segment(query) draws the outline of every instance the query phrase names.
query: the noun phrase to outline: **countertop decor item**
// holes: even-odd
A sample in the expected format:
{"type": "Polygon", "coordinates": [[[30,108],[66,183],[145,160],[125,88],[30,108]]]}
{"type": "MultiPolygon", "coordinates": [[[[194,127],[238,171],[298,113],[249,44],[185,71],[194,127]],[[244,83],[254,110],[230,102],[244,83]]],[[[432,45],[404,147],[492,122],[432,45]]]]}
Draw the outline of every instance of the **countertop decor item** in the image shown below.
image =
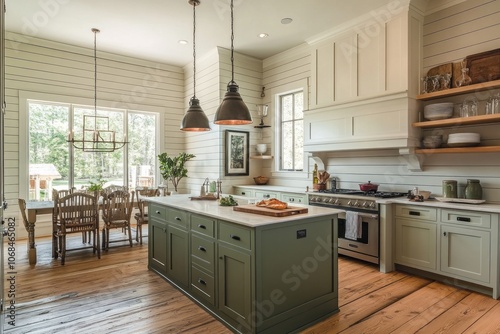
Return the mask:
{"type": "Polygon", "coordinates": [[[368,181],[368,183],[360,184],[359,185],[360,190],[365,192],[372,191],[377,191],[379,185],[377,184],[372,184],[371,181],[368,181]]]}
{"type": "Polygon", "coordinates": [[[480,181],[476,179],[467,179],[467,184],[465,188],[465,199],[481,200],[482,198],[482,186],[480,185],[480,181]]]}
{"type": "Polygon", "coordinates": [[[190,0],[188,1],[193,7],[193,95],[190,100],[188,109],[181,122],[180,130],[185,131],[207,131],[211,130],[208,118],[201,107],[199,101],[196,96],[196,27],[196,6],[200,5],[200,0],[190,0]]]}
{"type": "Polygon", "coordinates": [[[266,185],[268,183],[269,179],[268,177],[262,176],[258,176],[253,178],[255,183],[255,184],[260,185],[266,185]]]}
{"type": "Polygon", "coordinates": [[[442,181],[442,185],[443,197],[446,198],[457,198],[457,181],[455,180],[444,180],[442,181]]]}
{"type": "MultiPolygon", "coordinates": [[[[174,187],[176,194],[177,192],[178,184],[182,178],[187,177],[187,173],[188,171],[185,167],[185,163],[195,157],[195,155],[182,152],[175,157],[170,157],[167,153],[163,153],[158,155],[160,172],[163,178],[168,181],[171,181],[174,187]]],[[[167,192],[168,190],[168,183],[167,185],[167,192]]]]}

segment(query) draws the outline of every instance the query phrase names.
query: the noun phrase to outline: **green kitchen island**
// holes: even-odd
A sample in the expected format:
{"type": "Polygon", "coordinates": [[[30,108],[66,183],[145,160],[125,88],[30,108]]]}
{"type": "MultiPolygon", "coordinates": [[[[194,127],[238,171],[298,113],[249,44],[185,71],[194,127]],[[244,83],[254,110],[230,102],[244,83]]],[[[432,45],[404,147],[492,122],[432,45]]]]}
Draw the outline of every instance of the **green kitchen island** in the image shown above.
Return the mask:
{"type": "Polygon", "coordinates": [[[286,333],[302,329],[338,311],[337,218],[338,210],[307,205],[308,212],[284,217],[277,217],[233,211],[233,207],[218,206],[218,201],[190,200],[187,194],[148,198],[149,208],[148,268],[160,275],[202,306],[234,332],[247,333],[286,333]]]}

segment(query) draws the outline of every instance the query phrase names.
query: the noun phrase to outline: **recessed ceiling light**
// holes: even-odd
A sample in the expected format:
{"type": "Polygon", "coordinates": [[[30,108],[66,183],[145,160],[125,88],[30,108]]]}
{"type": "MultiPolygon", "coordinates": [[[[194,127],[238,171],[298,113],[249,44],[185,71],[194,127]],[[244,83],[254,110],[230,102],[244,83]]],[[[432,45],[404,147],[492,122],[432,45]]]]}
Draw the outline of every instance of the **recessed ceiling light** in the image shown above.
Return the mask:
{"type": "Polygon", "coordinates": [[[188,41],[186,40],[179,40],[178,43],[182,45],[187,45],[188,43],[188,41]]]}
{"type": "Polygon", "coordinates": [[[291,18],[283,18],[281,21],[282,24],[288,24],[292,22],[294,20],[291,18]]]}
{"type": "Polygon", "coordinates": [[[261,38],[265,38],[269,36],[267,33],[260,33],[258,36],[261,38]]]}

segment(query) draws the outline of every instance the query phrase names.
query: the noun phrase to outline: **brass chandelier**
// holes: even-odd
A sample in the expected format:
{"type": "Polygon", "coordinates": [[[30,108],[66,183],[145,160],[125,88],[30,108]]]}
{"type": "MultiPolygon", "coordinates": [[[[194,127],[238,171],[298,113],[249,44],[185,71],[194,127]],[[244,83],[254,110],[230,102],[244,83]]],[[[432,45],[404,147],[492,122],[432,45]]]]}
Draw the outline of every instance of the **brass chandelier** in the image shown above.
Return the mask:
{"type": "Polygon", "coordinates": [[[86,152],[112,152],[123,147],[127,143],[125,134],[122,141],[117,141],[115,131],[109,129],[109,117],[97,115],[97,66],[96,43],[96,35],[101,30],[94,28],[91,29],[94,34],[94,115],[83,115],[82,138],[80,139],[75,139],[74,136],[73,131],[70,131],[67,141],[71,143],[76,149],[80,149],[86,152]]]}

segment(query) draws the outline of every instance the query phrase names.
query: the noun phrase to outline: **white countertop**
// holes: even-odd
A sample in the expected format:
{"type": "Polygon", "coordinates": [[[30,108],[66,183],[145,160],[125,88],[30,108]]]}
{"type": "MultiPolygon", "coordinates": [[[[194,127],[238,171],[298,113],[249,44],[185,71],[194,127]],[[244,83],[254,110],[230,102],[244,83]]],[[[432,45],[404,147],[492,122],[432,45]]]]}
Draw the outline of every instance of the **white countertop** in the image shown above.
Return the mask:
{"type": "Polygon", "coordinates": [[[500,205],[483,203],[484,204],[471,204],[465,203],[445,202],[441,202],[434,199],[424,200],[424,202],[415,202],[403,197],[398,198],[384,199],[378,199],[376,203],[383,204],[401,204],[432,207],[448,209],[454,209],[475,211],[482,212],[496,213],[500,213],[500,205]]]}
{"type": "MultiPolygon", "coordinates": [[[[289,221],[294,221],[308,218],[319,217],[341,213],[343,210],[334,209],[315,206],[299,205],[292,205],[295,207],[308,207],[308,213],[294,215],[283,217],[275,217],[263,215],[233,211],[233,207],[224,206],[220,206],[216,200],[192,200],[188,198],[193,195],[172,195],[174,196],[156,197],[144,197],[144,199],[150,202],[161,204],[195,213],[220,219],[251,227],[256,227],[271,224],[281,223],[289,221]]],[[[246,204],[244,198],[232,195],[241,204],[246,204]]]]}

